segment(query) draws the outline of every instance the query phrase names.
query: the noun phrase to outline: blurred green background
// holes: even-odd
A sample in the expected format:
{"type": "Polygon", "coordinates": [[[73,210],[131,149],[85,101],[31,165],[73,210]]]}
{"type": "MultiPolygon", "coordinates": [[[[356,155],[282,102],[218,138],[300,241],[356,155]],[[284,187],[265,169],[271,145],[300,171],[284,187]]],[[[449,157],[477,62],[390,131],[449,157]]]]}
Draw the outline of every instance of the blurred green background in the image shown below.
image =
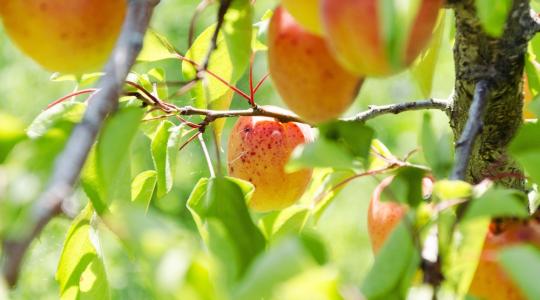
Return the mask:
{"type": "MultiPolygon", "coordinates": [[[[170,299],[159,291],[181,288],[187,274],[187,266],[194,261],[211,265],[191,216],[184,205],[198,178],[209,176],[199,143],[192,143],[179,154],[175,186],[173,192],[151,205],[147,222],[141,235],[145,240],[144,256],[127,253],[117,238],[105,229],[100,231],[100,242],[114,299],[170,299]]],[[[377,183],[372,177],[354,180],[339,195],[324,214],[317,227],[327,246],[331,261],[325,272],[337,274],[343,294],[351,294],[359,285],[373,261],[366,225],[366,212],[371,192],[377,183]]],[[[68,81],[50,81],[51,73],[46,71],[19,52],[0,29],[0,119],[0,131],[19,122],[26,127],[49,103],[73,90],[75,83],[68,81]]],[[[18,287],[9,295],[14,299],[58,299],[58,287],[54,277],[62,246],[70,221],[67,216],[56,219],[47,226],[40,239],[35,241],[26,260],[18,287]]],[[[410,101],[423,98],[410,72],[406,71],[387,79],[367,79],[358,97],[346,115],[366,109],[368,105],[410,101]]],[[[419,133],[423,112],[409,112],[397,116],[389,115],[367,122],[376,132],[377,137],[399,158],[419,147],[419,133]]],[[[191,0],[162,0],[156,10],[151,24],[154,29],[168,38],[183,54],[186,50],[189,21],[199,1],[191,0]]],[[[43,175],[34,177],[23,162],[14,160],[12,152],[5,165],[0,165],[0,200],[20,198],[30,202],[45,184],[43,175]]],[[[432,97],[445,98],[450,95],[454,81],[452,55],[450,45],[445,43],[437,64],[432,97]]],[[[181,65],[178,61],[168,60],[157,63],[141,64],[135,68],[142,72],[154,67],[164,68],[169,81],[181,80],[181,65]]],[[[141,136],[135,142],[136,171],[151,168],[151,159],[148,152],[148,141],[141,136]]],[[[271,84],[267,82],[258,93],[256,103],[284,106],[271,84]]],[[[213,4],[202,14],[197,26],[198,33],[213,22],[217,6],[213,4]]],[[[277,1],[257,0],[255,20],[259,20],[266,10],[272,9],[277,1]]],[[[435,126],[439,132],[448,131],[448,122],[443,113],[432,113],[435,126]]],[[[261,78],[267,71],[265,54],[259,54],[255,66],[255,78],[261,78]]],[[[77,192],[73,198],[74,210],[80,209],[86,200],[83,192],[77,192]]],[[[234,97],[232,108],[248,107],[244,100],[234,97]]],[[[173,100],[179,105],[191,104],[188,96],[173,100]]],[[[248,90],[248,81],[246,76],[237,85],[243,90],[248,90]]],[[[226,124],[225,136],[235,120],[230,118],[226,124]]],[[[184,287],[184,299],[190,299],[189,289],[184,287]]],[[[421,152],[414,156],[414,160],[422,162],[421,152]]]]}

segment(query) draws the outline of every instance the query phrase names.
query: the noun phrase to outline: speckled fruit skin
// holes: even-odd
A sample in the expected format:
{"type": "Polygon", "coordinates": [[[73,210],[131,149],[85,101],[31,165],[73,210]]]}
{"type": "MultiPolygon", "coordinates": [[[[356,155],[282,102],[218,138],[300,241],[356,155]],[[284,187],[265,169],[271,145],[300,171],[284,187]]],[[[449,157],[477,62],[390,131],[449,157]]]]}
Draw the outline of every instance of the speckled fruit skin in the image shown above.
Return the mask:
{"type": "Polygon", "coordinates": [[[533,221],[528,224],[514,224],[509,226],[501,232],[496,234],[490,230],[487,234],[477,269],[470,286],[469,294],[481,299],[496,300],[523,300],[527,299],[505,273],[502,266],[496,260],[497,252],[502,249],[509,246],[526,243],[531,244],[540,248],[540,225],[533,221]]]}
{"type": "MultiPolygon", "coordinates": [[[[378,253],[386,240],[402,218],[407,212],[408,207],[406,205],[395,202],[381,202],[381,195],[386,187],[389,186],[393,179],[393,177],[387,177],[376,187],[372,194],[368,210],[368,216],[367,221],[368,227],[368,231],[371,241],[372,248],[374,253],[378,253]]],[[[424,178],[422,183],[423,185],[423,193],[427,194],[431,193],[433,185],[432,179],[424,178]]]]}
{"type": "Polygon", "coordinates": [[[398,66],[391,66],[386,53],[379,17],[379,0],[321,0],[323,25],[328,43],[342,65],[357,75],[376,76],[387,76],[406,68],[421,52],[429,42],[438,16],[438,12],[442,5],[443,0],[422,0],[416,17],[406,43],[406,49],[402,50],[402,57],[398,66]]]}
{"type": "Polygon", "coordinates": [[[12,40],[22,51],[48,70],[76,74],[100,70],[107,59],[119,34],[126,12],[127,0],[1,0],[0,5],[0,12],[5,30],[12,40]]]}
{"type": "Polygon", "coordinates": [[[268,41],[268,58],[270,75],[278,92],[288,107],[305,120],[311,123],[320,123],[340,116],[350,105],[354,101],[362,81],[356,76],[343,69],[332,56],[323,39],[302,29],[285,9],[278,7],[275,11],[270,23],[268,41]]]}
{"type": "Polygon", "coordinates": [[[319,4],[319,0],[282,0],[281,2],[283,7],[287,10],[302,27],[303,28],[312,33],[321,36],[323,35],[323,30],[322,25],[321,14],[319,4]]]}
{"type": "Polygon", "coordinates": [[[313,140],[311,129],[308,125],[291,122],[282,123],[272,118],[264,117],[248,117],[239,117],[231,133],[228,142],[228,175],[250,181],[256,188],[249,204],[253,210],[262,212],[283,209],[295,203],[303,194],[312,176],[312,170],[305,169],[290,173],[286,173],[284,168],[292,152],[296,146],[313,140]]]}

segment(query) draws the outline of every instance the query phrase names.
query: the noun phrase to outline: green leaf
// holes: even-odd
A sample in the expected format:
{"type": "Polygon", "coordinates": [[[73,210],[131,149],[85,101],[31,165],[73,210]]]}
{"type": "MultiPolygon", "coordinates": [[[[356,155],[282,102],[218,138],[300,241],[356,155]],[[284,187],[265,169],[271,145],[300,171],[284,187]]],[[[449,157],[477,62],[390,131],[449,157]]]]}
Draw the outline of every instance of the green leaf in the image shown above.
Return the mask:
{"type": "Polygon", "coordinates": [[[424,158],[431,168],[433,173],[436,178],[443,178],[447,177],[453,165],[452,148],[452,142],[450,136],[447,134],[443,134],[439,136],[436,135],[431,122],[431,114],[425,112],[422,127],[421,142],[424,158]]]}
{"type": "Polygon", "coordinates": [[[251,194],[251,189],[247,189],[247,185],[241,186],[236,183],[237,181],[221,177],[207,179],[203,178],[199,181],[193,190],[187,203],[188,208],[192,214],[205,241],[214,254],[221,258],[229,273],[229,277],[235,280],[240,278],[245,272],[255,257],[264,249],[265,243],[263,235],[253,223],[246,205],[247,195],[251,194]]]}
{"type": "Polygon", "coordinates": [[[27,134],[30,138],[35,139],[44,135],[52,128],[55,127],[63,126],[64,124],[72,126],[81,120],[87,105],[79,102],[68,101],[56,105],[44,111],[38,115],[27,129],[27,134]]]}
{"type": "Polygon", "coordinates": [[[354,165],[354,158],[351,154],[336,143],[323,138],[317,139],[314,142],[298,146],[293,152],[289,161],[286,167],[286,172],[291,172],[308,167],[330,167],[340,169],[351,169],[354,165]]]}
{"type": "Polygon", "coordinates": [[[502,217],[514,217],[525,218],[529,215],[527,207],[527,199],[526,195],[519,191],[515,190],[500,188],[493,188],[484,193],[483,195],[471,201],[463,218],[465,220],[480,217],[489,217],[493,218],[502,217]]]}
{"type": "Polygon", "coordinates": [[[152,196],[154,192],[156,186],[157,180],[157,172],[153,170],[150,170],[139,173],[134,179],[132,183],[131,188],[132,201],[144,204],[147,211],[151,202],[152,196]]]}
{"type": "MultiPolygon", "coordinates": [[[[217,43],[217,47],[212,53],[209,63],[208,70],[217,75],[226,82],[233,85],[240,79],[249,64],[251,51],[252,27],[252,8],[249,0],[235,0],[231,5],[226,14],[222,28],[218,36],[217,43]]],[[[199,82],[192,90],[192,94],[195,99],[195,106],[201,108],[205,108],[208,104],[224,95],[230,88],[212,76],[207,75],[205,82],[199,82]]],[[[199,64],[203,63],[208,53],[211,44],[211,40],[215,30],[215,24],[204,30],[197,38],[186,54],[186,58],[190,59],[199,64]]],[[[185,79],[191,79],[196,77],[197,68],[185,60],[182,64],[182,71],[185,79]]]]}
{"type": "Polygon", "coordinates": [[[0,300],[9,300],[8,295],[8,290],[5,283],[3,279],[0,279],[0,300]]]}
{"type": "Polygon", "coordinates": [[[390,296],[400,298],[404,298],[405,292],[401,290],[403,286],[409,286],[412,279],[411,271],[413,275],[420,261],[420,258],[415,248],[411,234],[403,220],[394,230],[376,257],[374,264],[363,283],[361,289],[364,296],[368,299],[388,299],[390,296]]]}
{"type": "Polygon", "coordinates": [[[320,183],[320,187],[314,198],[316,202],[312,212],[311,217],[314,223],[317,223],[320,218],[336,197],[346,185],[336,186],[355,174],[352,170],[339,170],[335,171],[333,170],[324,176],[323,181],[320,183]]]}
{"type": "Polygon", "coordinates": [[[131,178],[130,165],[130,146],[138,129],[143,112],[140,108],[134,107],[126,107],[121,109],[110,118],[107,121],[99,136],[97,141],[88,158],[81,176],[81,182],[84,190],[90,199],[96,211],[101,214],[106,210],[109,204],[116,200],[126,200],[131,199],[130,190],[130,182],[131,178]]]}
{"type": "MultiPolygon", "coordinates": [[[[220,97],[211,102],[208,106],[209,109],[214,110],[225,110],[229,109],[231,103],[234,95],[232,89],[224,94],[220,97]]],[[[221,141],[222,133],[224,127],[227,120],[226,118],[219,118],[221,119],[214,120],[211,124],[211,128],[213,129],[215,137],[217,140],[217,144],[221,145],[221,141]]]]}
{"type": "Polygon", "coordinates": [[[477,11],[477,15],[479,19],[481,24],[486,32],[487,33],[495,37],[500,37],[502,34],[506,23],[507,17],[512,5],[512,0],[475,0],[475,6],[477,11]]]}
{"type": "Polygon", "coordinates": [[[462,297],[466,295],[469,289],[470,284],[473,278],[483,248],[484,240],[489,228],[490,218],[476,218],[472,219],[464,220],[457,225],[457,230],[460,234],[461,238],[453,238],[451,248],[454,251],[449,251],[449,257],[443,258],[444,265],[443,271],[448,280],[455,288],[458,296],[462,297]]]}
{"type": "Polygon", "coordinates": [[[157,175],[157,199],[161,198],[171,191],[173,185],[176,166],[176,159],[180,142],[180,127],[175,127],[173,123],[169,121],[163,121],[158,128],[151,142],[151,149],[153,161],[157,175]]]}
{"type": "Polygon", "coordinates": [[[386,54],[389,60],[390,69],[396,70],[400,69],[405,63],[405,51],[402,49],[406,49],[410,34],[411,31],[421,4],[421,0],[409,0],[405,1],[401,0],[382,0],[377,2],[378,8],[381,15],[379,23],[382,29],[382,38],[384,42],[386,54]]]}
{"type": "Polygon", "coordinates": [[[530,245],[522,245],[520,246],[514,246],[505,248],[500,252],[498,257],[503,267],[513,281],[529,299],[540,299],[540,287],[537,280],[540,275],[540,252],[537,248],[530,245]]]}
{"type": "Polygon", "coordinates": [[[305,207],[296,206],[292,206],[283,210],[282,210],[269,213],[259,220],[260,227],[268,240],[274,240],[292,233],[298,233],[302,230],[309,215],[310,209],[305,207]]]}
{"type": "Polygon", "coordinates": [[[98,251],[100,247],[97,235],[91,225],[91,220],[94,212],[90,204],[86,207],[73,222],[71,227],[68,232],[64,245],[58,266],[56,278],[60,286],[60,294],[62,300],[97,299],[110,299],[109,286],[104,264],[101,256],[98,251]]]}
{"type": "Polygon", "coordinates": [[[431,41],[427,49],[417,60],[411,70],[413,76],[418,84],[423,97],[427,98],[431,97],[433,86],[433,80],[439,56],[445,35],[447,25],[446,23],[450,21],[446,16],[447,12],[441,10],[438,19],[438,23],[432,36],[431,41]]]}
{"type": "Polygon", "coordinates": [[[540,70],[537,65],[536,58],[535,54],[531,51],[531,46],[526,56],[525,72],[526,72],[528,87],[531,94],[533,98],[537,96],[540,92],[540,70]]]}
{"type": "Polygon", "coordinates": [[[25,138],[25,130],[23,122],[16,117],[2,112],[0,112],[0,165],[4,161],[7,156],[16,144],[25,138]]]}
{"type": "Polygon", "coordinates": [[[353,157],[358,158],[366,165],[371,145],[374,135],[374,130],[365,124],[358,122],[352,122],[337,121],[324,124],[319,127],[321,137],[334,141],[338,143],[350,152],[353,157]]]}
{"type": "Polygon", "coordinates": [[[139,61],[146,61],[150,62],[157,61],[165,59],[173,58],[177,58],[175,49],[169,41],[162,35],[153,30],[147,30],[144,38],[143,47],[137,59],[139,61]]]}
{"type": "Polygon", "coordinates": [[[305,270],[311,267],[321,263],[320,254],[325,252],[321,241],[315,236],[311,236],[308,243],[305,237],[290,237],[282,240],[262,254],[251,266],[243,280],[234,291],[232,299],[245,300],[269,298],[277,286],[305,270]]]}
{"type": "Polygon", "coordinates": [[[339,273],[336,269],[329,267],[320,267],[316,268],[310,268],[298,275],[283,283],[274,294],[273,300],[292,300],[307,299],[330,300],[343,300],[342,289],[339,273]]]}
{"type": "Polygon", "coordinates": [[[307,167],[330,167],[340,169],[350,169],[356,165],[357,160],[367,166],[371,144],[374,136],[374,131],[367,125],[357,122],[352,122],[337,121],[320,125],[320,136],[313,142],[298,147],[293,153],[290,161],[287,166],[286,170],[290,172],[307,167]]]}
{"type": "Polygon", "coordinates": [[[530,177],[531,180],[536,183],[540,183],[540,140],[538,137],[540,134],[540,123],[526,123],[521,127],[511,143],[509,147],[509,152],[520,164],[526,171],[530,177]]]}
{"type": "Polygon", "coordinates": [[[411,207],[416,207],[421,204],[423,200],[422,183],[423,178],[427,170],[414,167],[408,167],[403,167],[399,169],[389,185],[381,195],[381,201],[390,201],[406,203],[411,207]]]}
{"type": "Polygon", "coordinates": [[[435,183],[433,190],[433,194],[441,200],[449,200],[463,198],[467,198],[471,196],[473,191],[472,186],[468,183],[463,181],[455,180],[440,180],[435,183]]]}

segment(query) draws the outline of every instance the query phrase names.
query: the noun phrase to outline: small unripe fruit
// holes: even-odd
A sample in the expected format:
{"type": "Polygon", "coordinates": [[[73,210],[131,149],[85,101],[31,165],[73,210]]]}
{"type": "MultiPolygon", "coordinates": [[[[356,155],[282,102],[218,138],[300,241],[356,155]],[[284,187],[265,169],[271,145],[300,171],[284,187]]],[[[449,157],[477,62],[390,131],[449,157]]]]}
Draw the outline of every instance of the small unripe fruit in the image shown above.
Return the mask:
{"type": "Polygon", "coordinates": [[[415,17],[412,21],[410,30],[405,33],[405,40],[399,45],[387,46],[383,31],[381,9],[381,1],[377,0],[321,0],[323,25],[328,43],[334,51],[339,61],[348,69],[357,75],[376,76],[387,76],[402,70],[412,63],[429,42],[438,16],[438,11],[442,6],[443,0],[420,0],[419,7],[415,17]],[[397,47],[392,56],[388,50],[392,47],[397,47]]]}
{"type": "Polygon", "coordinates": [[[311,128],[307,125],[293,122],[283,123],[268,117],[258,117],[244,116],[239,118],[231,132],[228,143],[228,167],[229,175],[235,177],[249,181],[256,187],[249,204],[252,209],[258,211],[267,211],[283,209],[295,203],[302,195],[307,187],[312,175],[312,170],[304,169],[290,173],[285,173],[285,167],[294,148],[299,145],[309,142],[313,139],[311,128]]]}
{"type": "Polygon", "coordinates": [[[319,4],[320,0],[282,0],[282,5],[294,18],[303,28],[312,33],[321,36],[323,32],[321,16],[319,4]]]}
{"type": "Polygon", "coordinates": [[[76,74],[100,70],[114,46],[121,29],[126,12],[127,0],[1,0],[0,5],[0,12],[5,30],[12,40],[22,51],[48,70],[76,74]]]}
{"type": "Polygon", "coordinates": [[[308,32],[301,27],[285,9],[277,8],[270,22],[268,44],[268,55],[270,75],[278,92],[288,107],[305,120],[312,123],[320,123],[338,117],[348,108],[355,98],[362,81],[356,76],[343,69],[333,57],[322,38],[308,32]]]}
{"type": "MultiPolygon", "coordinates": [[[[381,200],[381,196],[385,189],[391,184],[393,177],[387,177],[376,187],[372,194],[368,210],[368,216],[367,221],[369,234],[373,251],[376,255],[387,239],[406,213],[408,209],[407,205],[400,203],[387,201],[383,202],[381,200]]],[[[431,193],[433,185],[432,179],[424,178],[422,182],[423,192],[425,194],[431,193]]]]}

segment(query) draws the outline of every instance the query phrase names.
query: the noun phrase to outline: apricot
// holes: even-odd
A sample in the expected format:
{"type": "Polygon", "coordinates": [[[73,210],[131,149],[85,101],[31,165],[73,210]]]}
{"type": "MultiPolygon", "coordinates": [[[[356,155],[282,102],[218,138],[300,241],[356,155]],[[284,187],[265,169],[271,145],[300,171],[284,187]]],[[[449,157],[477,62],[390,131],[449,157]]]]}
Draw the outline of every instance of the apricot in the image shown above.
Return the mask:
{"type": "Polygon", "coordinates": [[[470,294],[481,299],[498,300],[523,300],[527,299],[522,293],[518,287],[513,283],[497,260],[497,252],[506,247],[519,244],[531,244],[540,248],[540,225],[533,222],[526,224],[518,223],[510,225],[501,232],[494,232],[491,228],[486,237],[478,265],[470,286],[469,293],[470,294]]]}
{"type": "Polygon", "coordinates": [[[302,27],[303,28],[312,33],[320,36],[323,35],[323,31],[321,18],[321,14],[318,0],[282,0],[281,2],[283,7],[287,10],[302,27]]]}
{"type": "Polygon", "coordinates": [[[303,29],[284,8],[278,7],[275,12],[270,22],[268,42],[268,60],[270,74],[276,88],[286,105],[302,118],[311,123],[318,123],[338,117],[348,108],[355,98],[362,81],[356,76],[343,69],[332,56],[323,39],[303,29]]]}
{"type": "MultiPolygon", "coordinates": [[[[486,237],[477,267],[469,289],[469,294],[481,299],[492,300],[525,300],[526,298],[517,286],[513,283],[497,260],[498,251],[506,247],[526,243],[540,247],[540,225],[535,220],[527,224],[519,223],[510,223],[500,230],[492,223],[486,237]]],[[[392,202],[381,202],[380,198],[383,191],[392,182],[392,176],[383,180],[374,190],[368,210],[368,229],[371,240],[373,251],[376,254],[406,213],[408,208],[403,204],[392,202]]],[[[431,179],[424,178],[423,183],[424,193],[431,191],[432,187],[431,179]]]]}
{"type": "Polygon", "coordinates": [[[283,123],[269,117],[258,117],[244,116],[239,118],[231,132],[228,143],[228,175],[249,181],[254,185],[255,190],[248,205],[255,211],[267,211],[283,209],[293,204],[301,197],[311,180],[312,170],[304,169],[289,173],[285,173],[285,167],[294,148],[299,145],[312,141],[313,137],[311,129],[308,125],[293,122],[283,123]]]}
{"type": "Polygon", "coordinates": [[[388,39],[383,33],[383,22],[380,9],[382,6],[379,0],[321,0],[323,25],[327,41],[341,64],[356,75],[377,76],[387,76],[402,70],[412,63],[421,52],[428,44],[438,16],[438,12],[442,5],[443,0],[420,0],[419,7],[408,31],[402,33],[404,37],[403,42],[389,46],[388,39]]]}
{"type": "Polygon", "coordinates": [[[12,40],[23,52],[49,71],[78,74],[86,72],[98,71],[106,61],[114,46],[121,29],[126,12],[127,0],[2,0],[0,4],[0,13],[5,30],[12,40]]]}
{"type": "MultiPolygon", "coordinates": [[[[386,201],[384,202],[381,201],[381,196],[385,189],[389,186],[393,179],[393,177],[387,177],[376,187],[372,194],[368,210],[368,216],[367,221],[368,227],[368,231],[370,238],[373,252],[377,254],[379,250],[407,212],[408,206],[402,203],[386,201]]],[[[424,178],[422,183],[423,187],[423,193],[427,194],[431,193],[433,184],[432,180],[428,178],[424,178]]]]}

